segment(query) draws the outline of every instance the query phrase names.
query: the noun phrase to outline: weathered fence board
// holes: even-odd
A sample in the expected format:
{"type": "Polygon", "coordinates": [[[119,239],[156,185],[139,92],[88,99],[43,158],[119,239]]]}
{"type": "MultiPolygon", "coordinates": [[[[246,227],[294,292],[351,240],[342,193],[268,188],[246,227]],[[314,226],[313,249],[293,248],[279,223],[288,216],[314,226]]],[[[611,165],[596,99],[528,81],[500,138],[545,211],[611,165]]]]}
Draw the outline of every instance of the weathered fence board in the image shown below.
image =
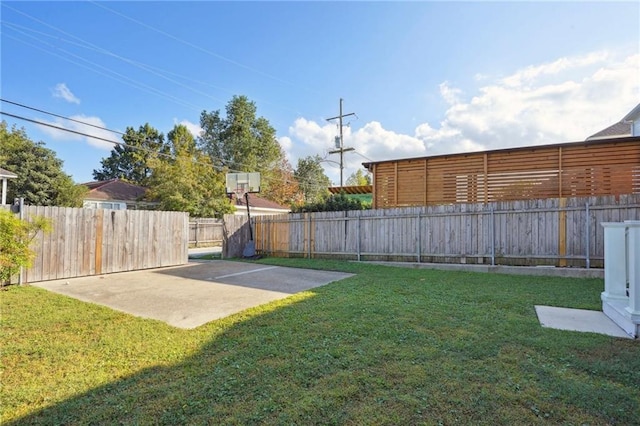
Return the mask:
{"type": "Polygon", "coordinates": [[[180,212],[87,209],[35,206],[24,206],[22,214],[25,220],[38,216],[49,219],[52,224],[52,232],[45,234],[41,232],[34,238],[32,245],[36,255],[31,267],[23,271],[23,282],[32,282],[85,276],[183,264],[188,260],[187,236],[188,232],[188,214],[180,212]]]}
{"type": "Polygon", "coordinates": [[[243,250],[250,239],[249,221],[247,217],[238,215],[226,214],[223,219],[223,236],[222,257],[227,258],[242,257],[243,250]]]}
{"type": "MultiPolygon", "coordinates": [[[[395,260],[429,262],[480,263],[512,265],[603,266],[603,230],[599,223],[640,219],[640,193],[630,195],[493,202],[486,204],[459,204],[357,211],[292,214],[253,218],[257,252],[278,256],[327,257],[360,260],[395,260]]],[[[227,241],[233,245],[233,240],[242,246],[248,241],[248,230],[227,241]]],[[[242,254],[242,247],[227,247],[225,254],[231,256],[242,254]]],[[[231,228],[239,229],[247,224],[235,224],[231,228]]]]}
{"type": "Polygon", "coordinates": [[[224,238],[223,233],[223,219],[207,218],[194,218],[189,220],[189,244],[196,246],[194,247],[205,246],[218,245],[222,244],[224,238]]]}

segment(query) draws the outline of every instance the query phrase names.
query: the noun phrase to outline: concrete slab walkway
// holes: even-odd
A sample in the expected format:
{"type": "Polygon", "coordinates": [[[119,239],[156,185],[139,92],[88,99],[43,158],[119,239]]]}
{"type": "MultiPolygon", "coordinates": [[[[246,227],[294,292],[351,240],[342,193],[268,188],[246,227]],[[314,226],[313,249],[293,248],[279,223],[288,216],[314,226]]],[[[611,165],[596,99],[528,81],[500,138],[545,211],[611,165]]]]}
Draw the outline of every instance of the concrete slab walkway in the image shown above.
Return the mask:
{"type": "Polygon", "coordinates": [[[598,333],[615,337],[628,338],[632,338],[621,328],[601,311],[596,311],[537,305],[535,307],[538,318],[542,326],[555,329],[598,333]]]}
{"type": "Polygon", "coordinates": [[[32,285],[81,300],[102,305],[141,317],[160,320],[179,328],[190,329],[244,310],[352,276],[346,273],[290,268],[216,260],[192,262],[182,266],[154,269],[34,283],[32,285]]]}

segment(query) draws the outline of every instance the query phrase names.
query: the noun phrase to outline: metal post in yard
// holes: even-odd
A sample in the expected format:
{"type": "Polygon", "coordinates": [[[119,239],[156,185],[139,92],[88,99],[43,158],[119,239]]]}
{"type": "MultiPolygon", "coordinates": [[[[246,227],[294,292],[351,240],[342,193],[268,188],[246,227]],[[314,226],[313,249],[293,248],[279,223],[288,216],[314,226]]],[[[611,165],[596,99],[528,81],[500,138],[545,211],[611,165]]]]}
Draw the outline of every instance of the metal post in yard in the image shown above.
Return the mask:
{"type": "Polygon", "coordinates": [[[490,205],[490,219],[491,247],[491,265],[495,267],[495,225],[494,221],[495,221],[493,205],[490,205]]]}
{"type": "Polygon", "coordinates": [[[586,257],[586,269],[590,268],[590,234],[589,236],[590,230],[590,215],[589,204],[587,201],[586,206],[586,227],[585,231],[586,257]]]}

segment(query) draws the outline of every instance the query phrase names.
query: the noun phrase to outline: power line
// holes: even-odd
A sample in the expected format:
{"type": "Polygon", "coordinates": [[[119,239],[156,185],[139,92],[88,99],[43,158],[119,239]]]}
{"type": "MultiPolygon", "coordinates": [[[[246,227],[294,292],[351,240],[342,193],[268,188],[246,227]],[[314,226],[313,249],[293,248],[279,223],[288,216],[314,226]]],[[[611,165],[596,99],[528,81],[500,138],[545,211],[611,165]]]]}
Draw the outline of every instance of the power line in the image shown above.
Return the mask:
{"type": "MultiPolygon", "coordinates": [[[[219,102],[224,101],[200,90],[169,77],[166,75],[171,75],[181,79],[227,92],[234,93],[230,89],[218,86],[134,60],[123,56],[84,40],[74,35],[47,23],[26,13],[5,5],[6,7],[52,29],[79,41],[77,42],[59,37],[4,20],[1,23],[10,27],[15,31],[35,40],[49,47],[63,52],[68,55],[73,56],[94,66],[99,67],[119,76],[120,78],[132,81],[134,83],[123,82],[148,92],[163,96],[181,105],[190,107],[196,110],[201,110],[196,106],[145,84],[134,80],[115,71],[95,63],[37,38],[24,32],[28,31],[82,48],[90,50],[119,60],[177,85],[195,93],[219,102]]],[[[71,60],[61,55],[55,54],[48,50],[43,49],[11,36],[8,37],[32,47],[43,51],[100,74],[121,82],[124,81],[71,60]]],[[[291,112],[300,114],[297,110],[268,101],[263,102],[291,112]]],[[[182,41],[187,44],[190,42],[182,41]]],[[[121,15],[119,12],[113,12],[121,15]]]]}
{"type": "MultiPolygon", "coordinates": [[[[72,133],[77,135],[102,141],[127,148],[137,150],[175,160],[175,156],[155,151],[142,147],[131,145],[124,142],[114,141],[109,139],[62,127],[49,123],[10,113],[4,111],[0,111],[0,115],[3,115],[20,120],[47,127],[60,131],[72,133]]],[[[56,114],[3,99],[0,99],[3,102],[51,115],[103,130],[126,135],[126,133],[116,131],[56,114]]],[[[205,163],[192,159],[191,163],[211,167],[220,172],[226,171],[229,172],[245,172],[241,170],[232,169],[225,165],[223,160],[208,156],[213,163],[205,163]],[[218,166],[215,164],[214,160],[218,160],[222,165],[218,166]]],[[[314,185],[314,181],[282,179],[266,176],[265,175],[264,180],[271,183],[283,183],[287,184],[298,183],[308,183],[314,185]]],[[[315,188],[321,187],[318,184],[315,188]]]]}
{"type": "Polygon", "coordinates": [[[23,104],[0,98],[0,101],[23,108],[42,113],[67,120],[73,122],[81,124],[99,129],[122,135],[125,135],[125,133],[115,130],[113,130],[103,127],[75,119],[57,114],[33,107],[28,106],[23,104]]]}
{"type": "MultiPolygon", "coordinates": [[[[239,62],[209,50],[193,43],[180,38],[162,30],[108,7],[103,4],[90,0],[89,2],[110,12],[128,20],[165,36],[171,39],[207,54],[224,61],[271,79],[290,86],[297,86],[293,83],[255,68],[239,62]]],[[[303,89],[317,94],[318,92],[302,86],[298,86],[303,89]]]]}
{"type": "Polygon", "coordinates": [[[167,93],[128,77],[108,68],[57,47],[50,45],[50,47],[61,51],[70,56],[75,57],[83,61],[88,63],[94,67],[78,62],[59,54],[19,39],[10,35],[6,36],[26,45],[42,51],[53,56],[55,56],[96,73],[138,89],[166,98],[174,102],[179,105],[192,109],[196,111],[200,111],[199,107],[186,101],[180,99],[167,93]],[[96,68],[101,68],[107,71],[106,73],[96,68]]]}
{"type": "MultiPolygon", "coordinates": [[[[23,108],[46,114],[59,118],[106,131],[126,136],[128,134],[122,132],[110,129],[54,113],[37,108],[28,106],[20,103],[0,98],[0,101],[23,108]]],[[[62,131],[67,131],[71,133],[75,133],[83,136],[105,141],[109,143],[121,145],[134,149],[145,149],[141,147],[136,147],[125,143],[109,140],[96,136],[87,134],[62,127],[54,126],[49,123],[36,121],[35,120],[24,117],[12,115],[8,113],[3,113],[9,116],[49,127],[55,128],[62,131]]],[[[226,167],[229,171],[241,172],[241,170],[236,170],[228,168],[225,164],[226,160],[209,155],[214,165],[216,161],[220,164],[219,169],[221,170],[226,167]]],[[[134,140],[141,142],[147,140],[147,139],[134,138],[134,140]]],[[[246,164],[236,162],[235,163],[241,166],[246,164]]]]}
{"type": "MultiPolygon", "coordinates": [[[[207,84],[184,76],[124,57],[94,44],[8,5],[2,5],[32,20],[71,38],[77,42],[49,34],[6,21],[2,21],[15,31],[33,39],[50,48],[43,49],[11,36],[10,37],[28,45],[100,74],[150,93],[164,97],[178,104],[200,111],[197,106],[127,76],[73,53],[19,30],[21,29],[45,36],[108,56],[119,60],[160,77],[196,93],[201,94],[215,100],[219,100],[203,92],[162,74],[171,74],[183,79],[202,84],[207,84]],[[90,64],[90,66],[72,60],[67,57],[51,52],[51,47],[67,55],[90,64]]],[[[136,19],[102,5],[92,2],[96,6],[123,17],[129,20],[201,51],[258,73],[288,84],[291,83],[219,55],[188,41],[179,38],[136,19]]],[[[343,175],[343,167],[341,167],[341,182],[343,175]]],[[[340,129],[342,144],[342,124],[340,129]]],[[[219,158],[222,165],[226,161],[219,158]]],[[[342,162],[343,152],[340,152],[342,162]]],[[[82,123],[86,125],[93,126],[88,123],[82,123]]]]}

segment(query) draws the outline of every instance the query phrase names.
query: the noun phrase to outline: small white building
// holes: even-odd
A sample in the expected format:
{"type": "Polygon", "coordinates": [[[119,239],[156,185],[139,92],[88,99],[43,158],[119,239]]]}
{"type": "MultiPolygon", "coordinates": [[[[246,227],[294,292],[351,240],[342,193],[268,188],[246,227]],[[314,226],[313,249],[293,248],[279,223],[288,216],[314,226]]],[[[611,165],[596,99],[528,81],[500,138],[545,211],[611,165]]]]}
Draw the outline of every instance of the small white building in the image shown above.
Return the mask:
{"type": "Polygon", "coordinates": [[[2,181],[1,198],[1,202],[0,204],[3,205],[7,204],[7,185],[8,179],[14,179],[18,177],[17,175],[9,171],[2,168],[0,168],[0,178],[2,181]]]}
{"type": "MultiPolygon", "coordinates": [[[[291,211],[290,208],[280,205],[274,202],[260,197],[255,193],[249,193],[249,207],[250,215],[252,216],[275,215],[288,213],[291,211]]],[[[247,207],[245,197],[237,197],[233,194],[232,203],[236,208],[235,215],[247,215],[247,207]]]]}

